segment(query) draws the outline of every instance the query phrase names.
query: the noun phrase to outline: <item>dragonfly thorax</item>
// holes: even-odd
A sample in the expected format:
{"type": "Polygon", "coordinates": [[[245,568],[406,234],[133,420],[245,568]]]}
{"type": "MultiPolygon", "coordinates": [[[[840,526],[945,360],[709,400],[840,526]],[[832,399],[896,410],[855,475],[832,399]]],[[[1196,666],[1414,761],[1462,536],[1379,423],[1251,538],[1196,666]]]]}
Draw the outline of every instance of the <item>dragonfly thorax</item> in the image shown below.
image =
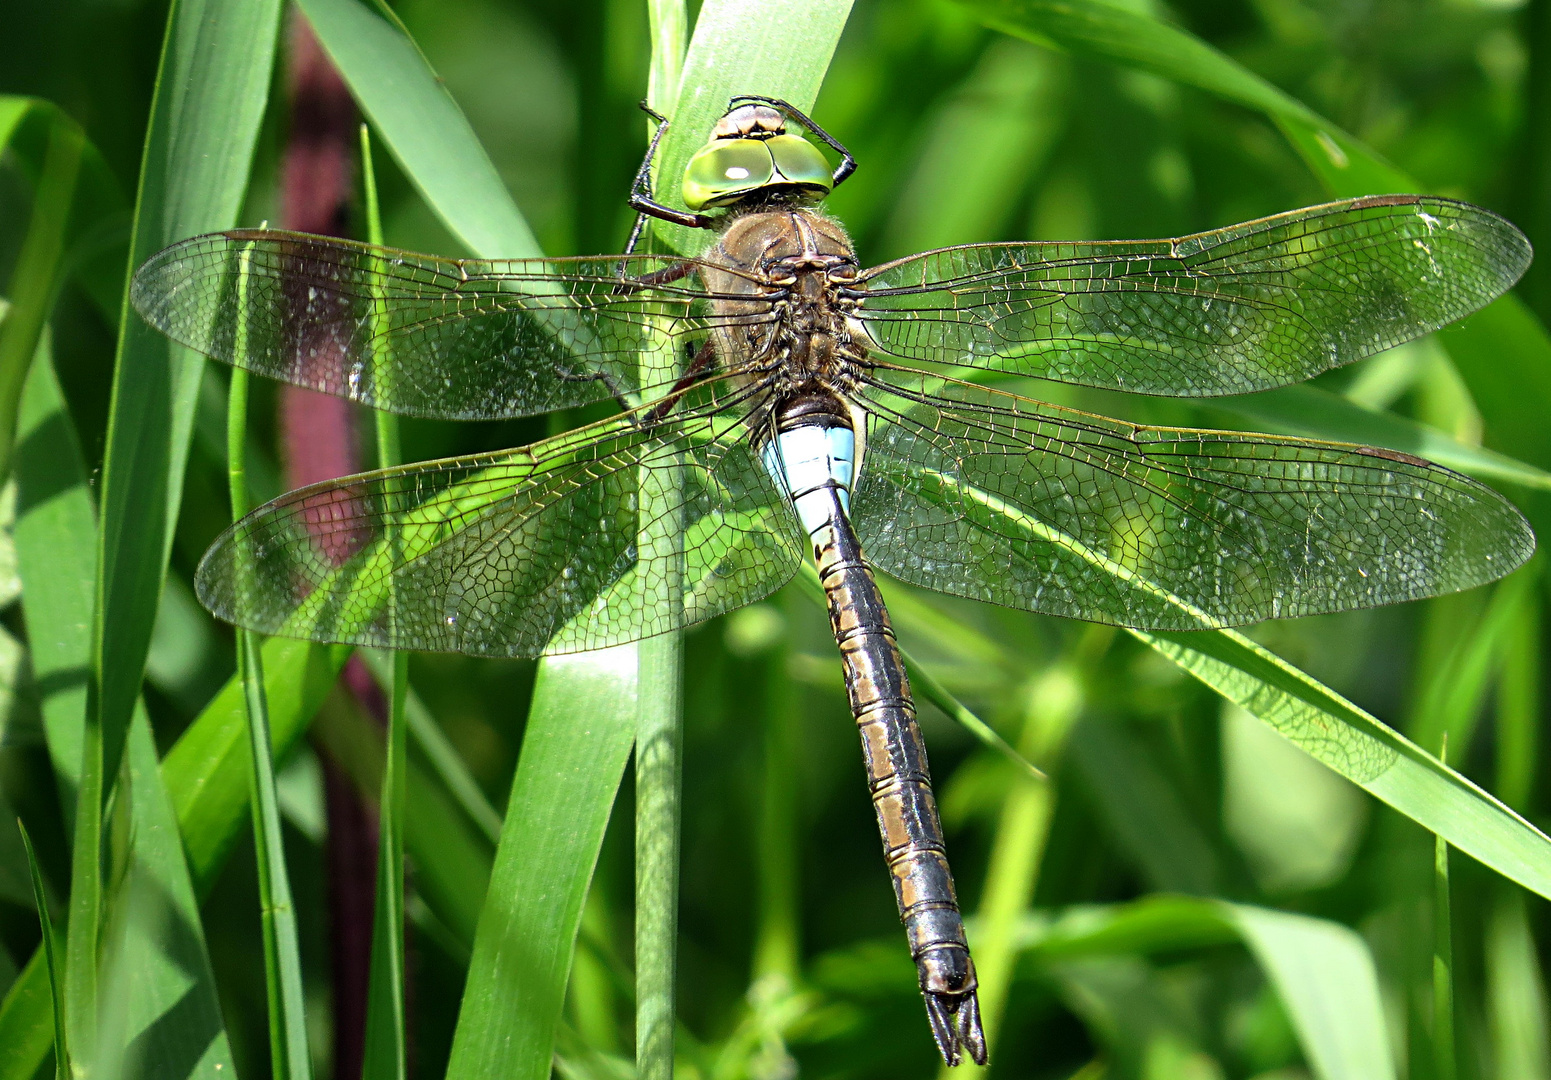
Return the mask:
{"type": "Polygon", "coordinates": [[[702,273],[719,325],[715,340],[722,367],[767,386],[777,401],[815,390],[845,393],[853,381],[855,367],[866,360],[866,350],[852,333],[854,302],[841,289],[855,279],[858,270],[850,242],[841,226],[812,207],[746,213],[735,218],[705,257],[702,273]]]}

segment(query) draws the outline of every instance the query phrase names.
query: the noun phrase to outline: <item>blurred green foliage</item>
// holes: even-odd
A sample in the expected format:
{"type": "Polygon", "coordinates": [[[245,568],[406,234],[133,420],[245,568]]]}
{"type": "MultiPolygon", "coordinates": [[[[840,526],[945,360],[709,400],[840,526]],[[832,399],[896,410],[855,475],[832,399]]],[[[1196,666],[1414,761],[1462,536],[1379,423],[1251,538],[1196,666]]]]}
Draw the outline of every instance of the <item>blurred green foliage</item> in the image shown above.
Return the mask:
{"type": "MultiPolygon", "coordinates": [[[[992,1061],[999,1076],[1167,1079],[1357,1077],[1441,1078],[1433,1037],[1433,839],[1128,636],[885,586],[904,645],[945,685],[1051,775],[1038,786],[928,707],[922,715],[972,943],[997,933],[1008,958],[992,1061]],[[1353,1000],[1300,998],[1311,984],[1351,988],[1353,1000]],[[1383,1012],[1362,1011],[1370,955],[1383,1012]]],[[[825,615],[796,587],[688,634],[680,974],[681,1068],[693,1077],[921,1077],[937,1069],[883,869],[825,615]]],[[[813,114],[859,158],[860,170],[830,201],[868,263],[938,245],[986,240],[1152,237],[1209,228],[1324,200],[1322,184],[1264,115],[1152,75],[994,33],[947,0],[863,0],[854,8],[813,114]]],[[[1378,151],[1428,189],[1495,208],[1551,251],[1551,0],[1125,0],[1200,37],[1378,151]]],[[[623,198],[648,134],[640,113],[651,46],[640,0],[406,0],[393,6],[463,110],[548,254],[594,253],[620,247],[632,220],[623,198]]],[[[1447,731],[1451,763],[1535,823],[1545,822],[1543,578],[1537,562],[1497,587],[1391,609],[1267,624],[1253,638],[1432,751],[1447,731]]],[[[441,1076],[450,1048],[477,915],[522,738],[535,665],[416,655],[409,677],[438,741],[417,740],[409,774],[411,1075],[441,1076]],[[445,858],[415,867],[415,829],[445,858]]],[[[167,6],[130,0],[0,1],[0,92],[49,100],[80,124],[124,192],[134,193],[167,6]]],[[[1455,1076],[1551,1080],[1551,1042],[1542,964],[1549,929],[1541,902],[1459,855],[1452,878],[1455,1076]]],[[[44,746],[13,557],[0,543],[0,985],[8,986],[41,940],[15,813],[26,819],[52,896],[69,894],[68,797],[44,746]]],[[[222,372],[206,373],[182,509],[143,690],[157,748],[165,753],[232,673],[232,635],[193,602],[189,582],[200,555],[226,521],[222,372]]],[[[352,703],[337,694],[283,766],[278,785],[299,916],[316,1076],[333,1076],[321,751],[336,755],[372,798],[382,749],[352,703]]],[[[628,1076],[631,1041],[631,801],[628,778],[603,844],[556,1044],[564,1077],[628,1076]]],[[[1445,350],[1425,341],[1316,380],[1322,390],[1551,467],[1498,434],[1547,425],[1551,403],[1531,395],[1476,401],[1445,350]]],[[[258,1077],[269,1065],[252,839],[245,833],[205,893],[203,923],[235,1069],[258,1077]]],[[[117,314],[77,282],[62,289],[51,322],[53,356],[91,476],[101,467],[117,314]]],[[[406,460],[522,444],[552,430],[543,419],[484,424],[403,423],[406,460]]],[[[379,170],[387,242],[410,249],[459,254],[459,244],[386,157],[379,170]]],[[[0,282],[10,281],[39,177],[15,148],[0,160],[0,282]]],[[[1222,410],[1041,386],[1035,395],[1140,420],[1223,426],[1222,410]]],[[[242,223],[274,220],[286,113],[277,91],[267,112],[242,223]]],[[[278,494],[272,389],[256,385],[254,496],[278,494]]],[[[1551,269],[1533,267],[1518,293],[1542,319],[1551,318],[1551,269]]],[[[103,243],[128,237],[118,218],[103,243]]]]}

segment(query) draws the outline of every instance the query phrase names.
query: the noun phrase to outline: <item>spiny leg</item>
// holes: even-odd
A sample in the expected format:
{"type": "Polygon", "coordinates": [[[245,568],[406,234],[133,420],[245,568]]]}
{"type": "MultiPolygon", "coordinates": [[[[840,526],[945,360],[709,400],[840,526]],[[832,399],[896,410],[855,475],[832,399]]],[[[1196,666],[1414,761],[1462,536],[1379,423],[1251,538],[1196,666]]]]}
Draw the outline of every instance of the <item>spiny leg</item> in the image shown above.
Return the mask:
{"type": "Polygon", "coordinates": [[[676,210],[654,200],[651,183],[651,168],[661,142],[669,127],[669,121],[642,100],[640,108],[659,123],[632,184],[628,204],[639,212],[625,249],[626,254],[632,254],[644,228],[647,217],[653,217],[686,227],[706,229],[715,228],[714,221],[710,216],[694,212],[676,210]]]}

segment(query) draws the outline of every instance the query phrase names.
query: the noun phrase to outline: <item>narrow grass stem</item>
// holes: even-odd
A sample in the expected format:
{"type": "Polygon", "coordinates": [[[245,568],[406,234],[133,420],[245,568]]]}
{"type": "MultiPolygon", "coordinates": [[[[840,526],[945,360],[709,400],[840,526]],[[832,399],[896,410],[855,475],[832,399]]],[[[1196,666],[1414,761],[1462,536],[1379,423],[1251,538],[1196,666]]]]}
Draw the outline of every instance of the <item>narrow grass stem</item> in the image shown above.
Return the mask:
{"type": "MultiPolygon", "coordinates": [[[[272,1070],[274,1080],[306,1080],[311,1076],[295,909],[286,868],[261,653],[259,636],[241,628],[237,630],[238,675],[244,690],[247,715],[250,802],[255,840],[255,855],[260,901],[272,1070]]],[[[233,368],[228,405],[228,475],[233,518],[240,519],[246,512],[248,499],[244,464],[248,386],[248,374],[242,368],[233,368]]]]}
{"type": "Polygon", "coordinates": [[[63,974],[56,953],[55,931],[48,910],[47,898],[41,873],[29,833],[24,824],[18,819],[18,827],[26,855],[42,938],[42,947],[48,972],[54,1017],[53,1042],[56,1080],[69,1080],[71,1073],[65,1017],[63,974]]]}
{"type": "Polygon", "coordinates": [[[797,811],[792,779],[797,771],[797,712],[796,689],[787,671],[789,652],[784,642],[777,642],[761,658],[763,673],[764,750],[759,833],[759,906],[752,975],[756,983],[763,979],[782,979],[789,988],[797,982],[800,960],[797,811]]]}
{"type": "MultiPolygon", "coordinates": [[[[407,693],[407,652],[392,653],[386,757],[379,801],[379,833],[376,894],[363,1075],[367,1080],[403,1080],[407,1075],[406,1021],[404,1003],[404,819],[406,799],[407,724],[404,716],[407,693]]],[[[368,126],[360,125],[360,154],[369,242],[381,247],[383,240],[368,126]]],[[[381,409],[374,414],[378,468],[392,468],[402,461],[398,419],[381,409]]],[[[384,401],[392,401],[392,385],[385,381],[393,368],[382,361],[376,370],[384,401]]],[[[388,617],[391,628],[396,604],[391,587],[388,598],[388,617]]]]}
{"type": "MultiPolygon", "coordinates": [[[[972,945],[979,982],[980,1009],[989,1045],[995,1046],[1017,956],[1017,926],[1032,900],[1039,875],[1055,803],[1054,787],[1042,772],[1037,778],[1019,774],[1001,809],[972,945]]],[[[1020,758],[1049,762],[1056,756],[1081,709],[1082,687],[1070,663],[1062,660],[1038,675],[1026,691],[1025,720],[1018,748],[1020,758]]],[[[954,1069],[942,1069],[943,1080],[956,1080],[985,1075],[987,1067],[966,1063],[954,1069]]]]}
{"type": "Polygon", "coordinates": [[[670,1080],[673,1076],[679,844],[681,821],[682,684],[682,637],[676,632],[641,643],[636,755],[636,1055],[638,1080],[670,1080]]]}
{"type": "MultiPolygon", "coordinates": [[[[636,747],[636,1073],[638,1080],[672,1080],[674,1069],[675,1000],[681,792],[683,646],[681,631],[676,630],[642,641],[638,647],[638,701],[636,747]]],[[[640,558],[662,576],[652,602],[668,606],[682,604],[682,498],[678,468],[663,460],[639,471],[640,558]]],[[[684,55],[687,20],[683,0],[652,0],[649,7],[653,44],[648,97],[660,112],[677,99],[684,55]]],[[[642,385],[668,385],[678,374],[677,354],[671,338],[641,355],[642,385]]]]}
{"type": "MultiPolygon", "coordinates": [[[[1441,835],[1435,835],[1434,885],[1435,891],[1434,914],[1434,940],[1432,974],[1434,1075],[1440,1080],[1454,1080],[1457,1073],[1454,1023],[1451,895],[1449,869],[1449,844],[1441,835]]],[[[1439,760],[1446,760],[1448,739],[1445,733],[1439,760]]]]}

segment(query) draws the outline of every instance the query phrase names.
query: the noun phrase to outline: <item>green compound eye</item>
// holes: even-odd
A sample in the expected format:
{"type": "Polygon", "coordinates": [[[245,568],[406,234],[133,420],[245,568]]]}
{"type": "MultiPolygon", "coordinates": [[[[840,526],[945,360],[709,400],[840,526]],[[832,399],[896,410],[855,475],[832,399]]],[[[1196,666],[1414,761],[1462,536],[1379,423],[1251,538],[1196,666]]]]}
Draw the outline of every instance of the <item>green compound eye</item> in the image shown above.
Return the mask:
{"type": "Polygon", "coordinates": [[[779,176],[776,181],[817,188],[827,193],[832,187],[830,167],[820,152],[804,138],[795,135],[783,134],[768,139],[764,142],[774,159],[779,176]]]}
{"type": "Polygon", "coordinates": [[[692,157],[685,171],[682,191],[685,205],[692,210],[722,205],[771,182],[775,172],[774,160],[764,141],[747,139],[717,141],[705,146],[692,157]]]}
{"type": "Polygon", "coordinates": [[[776,184],[790,184],[827,193],[831,187],[831,171],[820,152],[800,136],[785,134],[763,139],[742,138],[715,141],[697,151],[686,167],[682,190],[685,205],[693,211],[733,203],[756,189],[776,184]]]}

